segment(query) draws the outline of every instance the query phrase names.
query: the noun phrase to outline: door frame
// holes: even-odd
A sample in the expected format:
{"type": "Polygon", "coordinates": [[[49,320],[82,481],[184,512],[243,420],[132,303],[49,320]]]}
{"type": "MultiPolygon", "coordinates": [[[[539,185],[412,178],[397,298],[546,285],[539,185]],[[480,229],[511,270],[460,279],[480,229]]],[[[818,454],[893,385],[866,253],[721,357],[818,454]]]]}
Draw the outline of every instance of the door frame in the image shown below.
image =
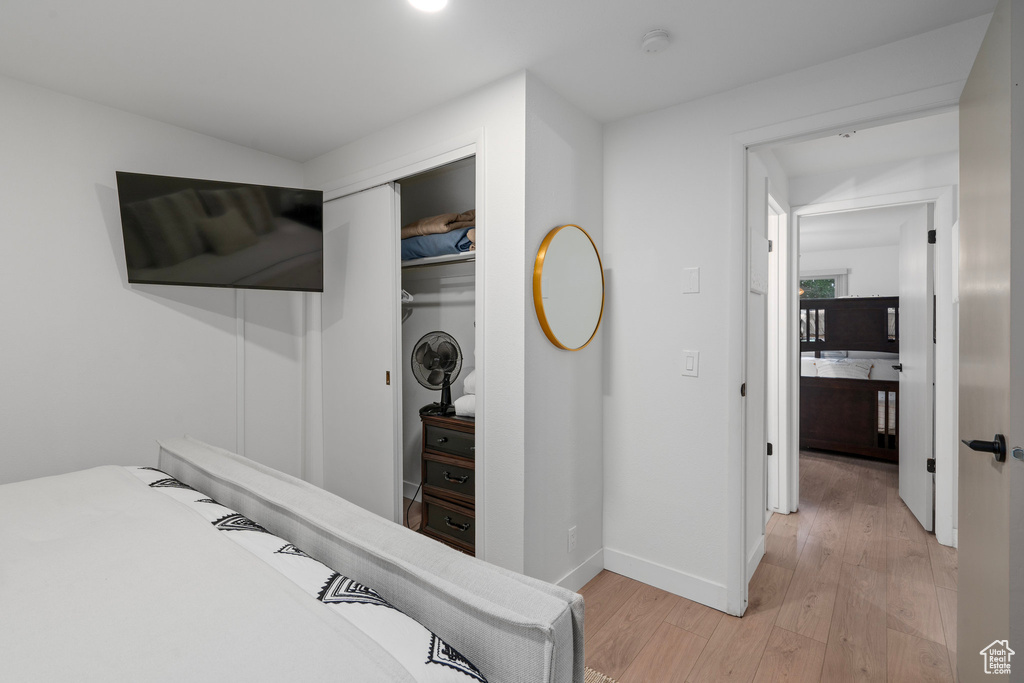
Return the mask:
{"type": "MultiPolygon", "coordinates": [[[[747,156],[749,148],[757,148],[837,134],[848,129],[917,118],[957,107],[965,80],[955,82],[785,121],[739,132],[733,135],[732,161],[735,205],[738,209],[732,222],[736,244],[741,246],[742,256],[738,265],[746,271],[749,255],[750,234],[746,219],[747,193],[747,156]]],[[[747,603],[745,515],[750,496],[745,486],[746,474],[745,454],[748,437],[744,429],[740,430],[738,442],[730,451],[726,461],[727,475],[726,497],[728,501],[726,553],[726,593],[727,611],[731,614],[743,614],[747,603]]],[[[733,302],[739,312],[740,348],[733,366],[739,370],[736,376],[741,383],[746,373],[746,351],[749,340],[746,327],[746,286],[736,289],[733,302]]],[[[746,402],[738,397],[738,424],[746,425],[746,402]]],[[[798,499],[798,478],[794,481],[794,472],[790,472],[790,500],[798,499]]],[[[791,213],[790,232],[796,224],[791,213]]],[[[742,279],[746,285],[746,272],[742,279]]]]}
{"type": "MultiPolygon", "coordinates": [[[[476,129],[448,141],[325,184],[321,187],[326,202],[386,184],[472,156],[476,157],[475,172],[475,199],[478,220],[486,222],[485,138],[483,129],[476,129]]],[[[306,326],[303,353],[305,428],[303,463],[310,482],[322,486],[324,467],[322,345],[321,293],[306,294],[306,326]]],[[[486,235],[478,231],[478,254],[475,261],[475,303],[476,328],[475,337],[477,378],[476,439],[476,520],[477,524],[476,557],[487,560],[486,512],[487,508],[486,475],[486,354],[484,334],[486,271],[486,235]]],[[[394,307],[392,382],[395,405],[393,455],[397,475],[394,484],[396,492],[395,523],[402,523],[404,492],[403,428],[401,410],[404,361],[401,346],[401,271],[400,254],[396,244],[392,299],[394,307]]],[[[396,212],[400,205],[400,198],[396,193],[396,212]]]]}
{"type": "MultiPolygon", "coordinates": [[[[792,211],[793,218],[791,229],[798,237],[800,222],[804,217],[849,211],[903,205],[923,204],[934,206],[934,225],[953,224],[951,199],[956,189],[954,185],[930,188],[794,207],[792,211]]],[[[933,420],[933,432],[936,436],[935,447],[936,468],[935,531],[938,541],[945,545],[955,545],[955,514],[954,503],[957,484],[955,462],[956,427],[948,425],[949,421],[933,420]],[[940,424],[946,427],[940,430],[940,424]]],[[[780,467],[789,477],[792,497],[790,503],[795,510],[799,500],[799,451],[798,447],[780,455],[780,467]]],[[[797,351],[797,365],[790,378],[795,384],[796,390],[790,393],[788,404],[796,426],[795,434],[799,434],[799,351],[797,351]]],[[[935,375],[936,392],[940,385],[950,392],[954,387],[956,367],[940,367],[936,364],[935,375]]],[[[951,306],[953,294],[947,288],[936,307],[951,306]]],[[[939,237],[949,242],[955,232],[950,230],[939,237]]],[[[939,334],[943,348],[948,348],[953,340],[949,338],[943,339],[939,334]]],[[[937,286],[935,292],[938,297],[940,290],[937,286]]],[[[938,343],[935,357],[939,356],[938,343]]],[[[936,272],[940,265],[936,259],[936,272]]]]}

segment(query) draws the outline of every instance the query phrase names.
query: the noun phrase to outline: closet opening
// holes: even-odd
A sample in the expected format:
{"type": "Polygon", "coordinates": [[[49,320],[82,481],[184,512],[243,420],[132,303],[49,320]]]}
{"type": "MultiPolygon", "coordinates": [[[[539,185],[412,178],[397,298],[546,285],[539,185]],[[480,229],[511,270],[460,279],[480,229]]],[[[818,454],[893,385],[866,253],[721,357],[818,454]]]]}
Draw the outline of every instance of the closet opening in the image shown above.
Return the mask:
{"type": "Polygon", "coordinates": [[[400,334],[401,344],[399,381],[401,393],[399,422],[402,436],[401,474],[403,497],[403,524],[467,554],[475,554],[477,533],[476,510],[476,389],[477,259],[480,230],[476,220],[476,158],[471,156],[397,181],[401,260],[400,334]]]}

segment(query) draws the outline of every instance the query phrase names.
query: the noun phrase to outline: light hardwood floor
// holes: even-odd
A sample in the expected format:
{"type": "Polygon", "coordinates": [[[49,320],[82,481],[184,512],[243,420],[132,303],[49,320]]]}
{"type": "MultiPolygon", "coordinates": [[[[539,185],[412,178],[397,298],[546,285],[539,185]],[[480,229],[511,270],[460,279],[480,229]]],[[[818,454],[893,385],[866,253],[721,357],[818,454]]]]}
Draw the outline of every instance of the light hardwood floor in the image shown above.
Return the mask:
{"type": "Polygon", "coordinates": [[[800,512],[773,516],[767,525],[766,554],[751,580],[748,612],[739,619],[605,570],[580,591],[585,599],[586,665],[623,683],[766,681],[884,681],[893,682],[955,681],[957,551],[937,544],[934,535],[925,531],[898,497],[896,465],[807,451],[801,454],[800,512]]]}
{"type": "Polygon", "coordinates": [[[413,530],[418,530],[420,526],[422,517],[421,513],[422,503],[419,501],[413,501],[408,498],[403,498],[403,521],[404,525],[413,530]]]}

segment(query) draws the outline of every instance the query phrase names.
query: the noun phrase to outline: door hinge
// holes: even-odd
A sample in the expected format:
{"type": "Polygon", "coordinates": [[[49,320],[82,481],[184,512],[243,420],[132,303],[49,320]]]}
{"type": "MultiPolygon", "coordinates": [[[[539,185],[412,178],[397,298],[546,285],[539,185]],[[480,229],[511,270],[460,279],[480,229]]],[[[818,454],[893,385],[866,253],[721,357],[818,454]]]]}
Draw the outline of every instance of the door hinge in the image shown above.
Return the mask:
{"type": "Polygon", "coordinates": [[[390,375],[390,371],[386,371],[386,385],[390,386],[391,382],[390,375]]]}
{"type": "Polygon", "coordinates": [[[745,397],[746,395],[746,384],[744,383],[742,384],[741,385],[741,390],[740,388],[741,397],[745,397]]]}
{"type": "Polygon", "coordinates": [[[773,251],[773,242],[772,240],[768,240],[768,251],[771,252],[773,251]]]}
{"type": "Polygon", "coordinates": [[[937,237],[937,233],[935,229],[933,229],[928,231],[928,244],[936,244],[937,237]]]}
{"type": "Polygon", "coordinates": [[[926,468],[928,473],[936,473],[936,461],[933,457],[926,460],[926,468]]]}
{"type": "Polygon", "coordinates": [[[772,457],[773,453],[773,444],[769,442],[768,444],[767,442],[767,455],[772,457]]]}

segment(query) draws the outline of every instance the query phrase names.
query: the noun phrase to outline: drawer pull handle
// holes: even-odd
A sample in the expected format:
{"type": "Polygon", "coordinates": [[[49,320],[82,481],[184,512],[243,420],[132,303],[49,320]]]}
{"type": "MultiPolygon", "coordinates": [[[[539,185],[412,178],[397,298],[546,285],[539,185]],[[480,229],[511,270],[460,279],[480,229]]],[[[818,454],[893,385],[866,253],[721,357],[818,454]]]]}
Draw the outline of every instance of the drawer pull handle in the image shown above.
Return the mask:
{"type": "Polygon", "coordinates": [[[471,527],[470,523],[460,524],[452,521],[452,520],[449,516],[445,516],[444,520],[446,525],[449,527],[454,528],[462,532],[466,531],[471,527]]]}
{"type": "Polygon", "coordinates": [[[463,484],[467,481],[469,477],[468,475],[464,475],[460,477],[455,477],[451,476],[450,472],[444,470],[443,475],[444,479],[450,483],[463,484]]]}
{"type": "Polygon", "coordinates": [[[471,446],[470,449],[471,452],[475,452],[475,445],[473,446],[471,446]]]}
{"type": "Polygon", "coordinates": [[[443,444],[448,442],[448,438],[446,437],[441,437],[437,439],[437,441],[438,443],[443,444]]]}

